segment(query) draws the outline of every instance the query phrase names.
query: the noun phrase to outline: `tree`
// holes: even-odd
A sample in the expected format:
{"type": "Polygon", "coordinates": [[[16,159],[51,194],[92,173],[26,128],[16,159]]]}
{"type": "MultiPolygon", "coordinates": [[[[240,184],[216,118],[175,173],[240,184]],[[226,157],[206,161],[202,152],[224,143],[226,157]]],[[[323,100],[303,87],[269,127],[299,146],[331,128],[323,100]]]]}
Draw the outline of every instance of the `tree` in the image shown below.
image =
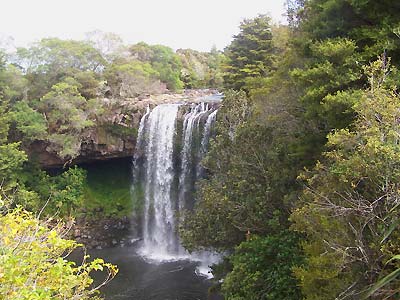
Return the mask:
{"type": "Polygon", "coordinates": [[[83,130],[94,124],[91,119],[93,112],[90,108],[94,108],[95,99],[87,101],[78,91],[79,84],[72,78],[66,78],[65,80],[52,86],[51,91],[41,98],[38,104],[38,109],[46,116],[46,120],[48,124],[48,135],[47,139],[51,142],[50,147],[54,151],[58,153],[60,157],[71,159],[78,155],[83,137],[82,134],[83,130]]]}
{"type": "Polygon", "coordinates": [[[181,63],[179,57],[171,48],[161,45],[148,45],[142,42],[135,45],[129,46],[129,52],[133,58],[143,62],[147,62],[151,64],[152,68],[158,73],[158,79],[166,84],[168,89],[172,91],[178,91],[183,88],[183,84],[180,79],[181,63]]]}
{"type": "Polygon", "coordinates": [[[301,299],[301,294],[297,282],[292,273],[292,267],[302,264],[302,256],[298,248],[299,236],[287,230],[285,230],[277,235],[264,237],[256,236],[251,236],[248,241],[241,243],[235,250],[234,254],[229,257],[233,267],[232,271],[228,274],[222,284],[222,292],[224,295],[224,299],[231,300],[286,299],[301,299]]]}
{"type": "Polygon", "coordinates": [[[214,47],[210,52],[200,52],[190,49],[178,49],[177,52],[182,62],[181,79],[185,85],[185,88],[215,88],[222,87],[222,82],[223,82],[221,65],[223,60],[224,55],[214,47]]]}
{"type": "Polygon", "coordinates": [[[62,40],[55,38],[43,39],[29,48],[18,48],[17,52],[16,63],[23,69],[30,84],[28,93],[29,99],[39,99],[52,89],[50,88],[54,85],[68,77],[74,77],[76,73],[86,72],[90,72],[95,74],[103,70],[106,63],[100,52],[93,47],[90,43],[70,40],[62,40]]]}
{"type": "Polygon", "coordinates": [[[272,41],[271,20],[269,16],[264,15],[260,15],[253,19],[247,19],[242,22],[240,26],[240,33],[234,37],[233,41],[225,50],[225,54],[227,58],[226,71],[226,75],[224,76],[225,86],[231,88],[238,90],[244,87],[246,83],[246,79],[250,77],[265,77],[271,74],[275,67],[276,51],[272,41]]]}
{"type": "Polygon", "coordinates": [[[99,30],[95,30],[90,32],[86,33],[86,40],[93,45],[94,48],[98,50],[107,61],[109,63],[110,63],[117,58],[122,56],[125,49],[122,38],[116,34],[111,32],[104,32],[99,30]]]}
{"type": "MultiPolygon", "coordinates": [[[[328,136],[329,151],[325,153],[323,162],[317,163],[314,170],[303,175],[307,185],[302,198],[305,203],[290,216],[294,223],[293,228],[307,235],[307,240],[302,244],[307,258],[305,265],[296,269],[296,276],[300,279],[305,299],[335,299],[339,297],[359,300],[361,296],[381,274],[389,274],[397,264],[395,262],[383,269],[386,262],[398,252],[399,246],[397,222],[400,172],[399,125],[399,99],[391,84],[387,65],[380,60],[365,69],[370,81],[370,88],[362,92],[360,97],[353,108],[357,115],[355,122],[352,127],[336,131],[328,136]]],[[[382,299],[390,297],[397,292],[396,283],[392,284],[372,294],[371,299],[382,299]]]]}
{"type": "Polygon", "coordinates": [[[6,87],[3,92],[4,99],[6,99],[13,103],[27,98],[28,86],[28,81],[24,77],[20,69],[11,64],[6,64],[4,69],[0,76],[2,77],[0,79],[6,87]]]}
{"type": "Polygon", "coordinates": [[[83,246],[73,241],[63,239],[62,234],[65,229],[60,223],[50,227],[49,221],[45,222],[39,220],[32,214],[20,208],[16,208],[0,216],[0,299],[42,300],[59,299],[98,299],[99,288],[107,283],[117,274],[118,270],[116,266],[105,262],[101,259],[96,259],[89,261],[89,257],[85,256],[81,266],[67,259],[69,254],[76,249],[83,246]],[[95,271],[105,271],[106,275],[104,281],[98,285],[93,285],[91,274],[95,271]]]}
{"type": "Polygon", "coordinates": [[[193,212],[185,216],[181,229],[181,235],[184,246],[190,250],[205,248],[212,248],[232,253],[227,258],[232,265],[222,282],[222,292],[226,299],[299,299],[301,293],[297,287],[297,279],[293,277],[292,268],[302,262],[302,255],[298,245],[299,237],[296,233],[289,232],[288,212],[293,205],[292,200],[298,187],[295,182],[298,170],[303,166],[307,151],[299,151],[299,136],[303,130],[294,114],[298,108],[289,100],[282,97],[292,85],[278,76],[269,78],[269,83],[261,88],[251,90],[251,99],[243,92],[227,92],[217,116],[216,135],[204,163],[210,176],[200,184],[197,203],[193,212]],[[282,84],[277,86],[272,78],[282,84]]]}
{"type": "Polygon", "coordinates": [[[304,93],[301,98],[302,103],[306,109],[306,117],[314,121],[321,132],[320,134],[324,136],[333,128],[343,128],[347,126],[352,122],[354,115],[352,111],[352,107],[358,96],[350,97],[351,89],[357,87],[362,78],[362,67],[355,43],[351,40],[340,38],[334,39],[326,39],[309,45],[310,56],[314,58],[307,61],[303,67],[291,70],[290,73],[295,83],[304,93]],[[347,90],[347,97],[340,97],[343,90],[347,90]]]}
{"type": "Polygon", "coordinates": [[[110,88],[111,94],[115,97],[126,97],[133,98],[145,94],[157,94],[165,91],[165,85],[159,81],[159,73],[153,68],[149,62],[144,62],[136,60],[117,60],[107,68],[105,72],[105,77],[110,88]]]}
{"type": "Polygon", "coordinates": [[[42,216],[57,216],[61,218],[75,217],[80,209],[83,200],[86,181],[86,174],[85,170],[76,166],[71,167],[60,174],[55,176],[50,176],[44,171],[40,170],[38,166],[33,163],[28,162],[20,173],[19,178],[19,188],[14,197],[15,203],[22,206],[26,209],[33,212],[42,211],[42,216]]]}
{"type": "Polygon", "coordinates": [[[20,101],[15,104],[12,109],[11,113],[11,117],[12,121],[16,123],[16,128],[22,135],[19,140],[31,141],[38,140],[44,140],[47,135],[47,123],[42,114],[30,107],[26,101],[20,101]]]}
{"type": "Polygon", "coordinates": [[[394,1],[352,0],[353,1],[337,0],[313,0],[304,2],[300,14],[300,27],[304,31],[303,39],[310,39],[314,41],[329,38],[335,38],[339,37],[348,38],[354,40],[360,52],[362,52],[365,60],[372,59],[386,50],[393,59],[397,63],[400,52],[397,38],[393,31],[398,25],[400,18],[398,13],[400,10],[400,4],[394,1]]]}
{"type": "Polygon", "coordinates": [[[326,141],[325,137],[332,130],[336,128],[344,128],[351,124],[355,115],[352,109],[353,104],[359,96],[357,90],[363,89],[367,84],[367,78],[363,75],[362,66],[382,55],[391,56],[396,65],[400,52],[399,38],[393,33],[400,21],[398,12],[400,8],[398,3],[391,1],[365,1],[355,0],[351,1],[341,0],[313,0],[307,1],[298,0],[289,2],[291,16],[295,24],[291,27],[293,36],[291,41],[293,53],[297,58],[296,64],[290,73],[298,89],[302,92],[301,99],[304,104],[305,114],[308,120],[312,120],[319,132],[314,133],[319,137],[321,150],[326,141]],[[346,92],[346,97],[341,93],[346,92]],[[356,92],[351,97],[352,91],[356,92]]]}
{"type": "Polygon", "coordinates": [[[18,172],[22,167],[23,163],[27,160],[26,154],[20,150],[20,142],[9,143],[8,138],[11,120],[11,116],[9,112],[9,98],[6,96],[12,94],[12,92],[8,84],[6,73],[7,71],[6,62],[2,56],[2,52],[0,50],[0,176],[1,186],[5,191],[13,190],[17,184],[18,172]]]}

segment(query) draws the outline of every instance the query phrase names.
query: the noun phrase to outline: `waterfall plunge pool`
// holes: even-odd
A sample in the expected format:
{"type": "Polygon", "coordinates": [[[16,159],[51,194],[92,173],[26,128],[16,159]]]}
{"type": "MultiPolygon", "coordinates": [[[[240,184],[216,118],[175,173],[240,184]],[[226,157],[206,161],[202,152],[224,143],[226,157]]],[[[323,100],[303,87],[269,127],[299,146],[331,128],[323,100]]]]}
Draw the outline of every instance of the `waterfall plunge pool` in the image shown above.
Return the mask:
{"type": "MultiPolygon", "coordinates": [[[[102,295],[107,300],[221,300],[222,298],[215,294],[209,294],[208,290],[211,286],[211,281],[205,276],[197,275],[197,269],[200,263],[190,260],[181,260],[157,262],[153,260],[148,260],[139,254],[134,247],[117,247],[99,250],[89,250],[90,257],[100,257],[109,262],[118,265],[119,272],[115,278],[102,289],[102,295]]],[[[101,278],[100,274],[95,274],[100,278],[101,278]]]]}
{"type": "MultiPolygon", "coordinates": [[[[167,261],[165,257],[163,263],[143,257],[140,253],[141,245],[139,241],[134,246],[130,246],[88,250],[88,254],[93,258],[101,258],[106,261],[118,265],[119,273],[110,283],[103,287],[101,295],[107,300],[170,300],[198,300],[218,300],[223,298],[213,295],[208,295],[208,290],[213,283],[205,276],[199,274],[198,268],[203,267],[202,273],[206,273],[207,266],[203,265],[194,258],[176,260],[167,261]]],[[[127,205],[132,200],[130,195],[132,166],[132,158],[126,158],[80,165],[87,171],[90,193],[95,193],[96,200],[101,193],[101,203],[94,202],[93,205],[103,204],[107,207],[118,203],[127,205]]],[[[74,253],[71,258],[79,264],[82,254],[74,253]]],[[[100,280],[102,274],[94,274],[100,280]]],[[[124,210],[132,210],[129,205],[124,210]]]]}

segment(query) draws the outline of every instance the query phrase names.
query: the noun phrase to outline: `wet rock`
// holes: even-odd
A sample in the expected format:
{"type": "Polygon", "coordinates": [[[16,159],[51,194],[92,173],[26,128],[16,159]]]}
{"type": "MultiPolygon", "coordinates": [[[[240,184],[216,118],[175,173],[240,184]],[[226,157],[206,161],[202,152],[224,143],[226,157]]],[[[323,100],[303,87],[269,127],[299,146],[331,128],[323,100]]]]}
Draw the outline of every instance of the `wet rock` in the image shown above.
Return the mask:
{"type": "Polygon", "coordinates": [[[125,217],[126,218],[108,218],[93,220],[88,220],[78,219],[72,230],[71,229],[69,238],[73,239],[80,243],[84,244],[89,249],[94,249],[100,246],[101,248],[114,247],[123,244],[125,247],[130,242],[124,237],[127,237],[129,233],[129,229],[131,227],[129,218],[125,217]]]}
{"type": "Polygon", "coordinates": [[[131,238],[133,239],[129,239],[128,243],[129,245],[133,245],[137,242],[141,240],[140,238],[131,238]]]}

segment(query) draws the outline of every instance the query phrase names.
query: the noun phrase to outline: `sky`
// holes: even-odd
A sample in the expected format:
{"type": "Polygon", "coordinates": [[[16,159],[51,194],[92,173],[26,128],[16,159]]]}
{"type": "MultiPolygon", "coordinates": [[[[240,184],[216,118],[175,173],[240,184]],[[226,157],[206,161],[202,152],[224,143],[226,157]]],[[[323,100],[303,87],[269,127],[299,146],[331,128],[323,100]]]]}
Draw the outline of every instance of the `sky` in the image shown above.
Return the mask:
{"type": "Polygon", "coordinates": [[[30,43],[46,37],[57,37],[65,39],[83,39],[87,32],[98,30],[115,33],[121,36],[125,43],[135,43],[143,41],[149,44],[163,44],[174,49],[185,48],[190,48],[201,51],[209,51],[214,44],[220,51],[229,44],[234,34],[238,34],[240,22],[245,18],[252,18],[260,14],[269,14],[276,23],[284,23],[284,0],[137,0],[1,0],[0,27],[0,37],[4,41],[5,37],[9,36],[13,37],[15,46],[26,46],[30,43]]]}

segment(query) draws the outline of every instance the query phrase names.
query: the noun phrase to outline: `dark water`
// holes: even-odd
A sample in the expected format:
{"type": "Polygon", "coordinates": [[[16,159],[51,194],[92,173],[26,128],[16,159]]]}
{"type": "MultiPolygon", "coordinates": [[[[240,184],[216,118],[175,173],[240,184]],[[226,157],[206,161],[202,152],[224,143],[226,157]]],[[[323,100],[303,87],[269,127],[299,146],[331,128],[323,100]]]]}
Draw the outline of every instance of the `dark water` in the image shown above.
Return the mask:
{"type": "Polygon", "coordinates": [[[197,266],[196,262],[185,260],[172,262],[154,263],[147,261],[137,254],[132,246],[124,248],[114,248],[90,251],[91,257],[101,257],[106,261],[118,265],[119,271],[118,275],[101,291],[106,300],[121,300],[125,299],[146,300],[220,300],[221,298],[216,295],[209,295],[208,291],[212,282],[205,277],[197,275],[195,271],[197,266]]]}

